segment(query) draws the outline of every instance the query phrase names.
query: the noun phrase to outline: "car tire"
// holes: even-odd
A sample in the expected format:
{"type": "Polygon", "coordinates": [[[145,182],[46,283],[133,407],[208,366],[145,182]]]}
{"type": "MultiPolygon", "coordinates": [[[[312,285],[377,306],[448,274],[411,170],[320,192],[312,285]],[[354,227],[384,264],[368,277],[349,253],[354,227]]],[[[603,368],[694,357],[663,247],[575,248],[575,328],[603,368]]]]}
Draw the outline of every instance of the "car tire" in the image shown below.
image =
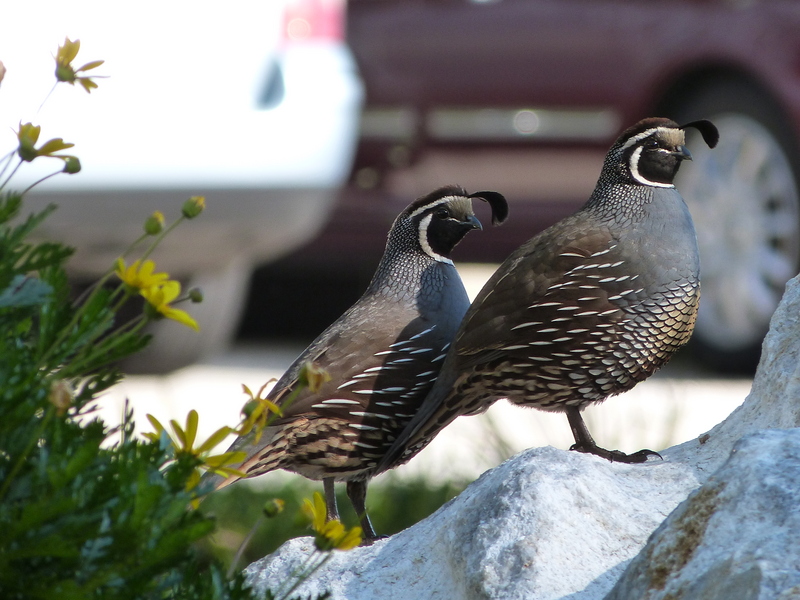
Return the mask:
{"type": "Polygon", "coordinates": [[[201,303],[181,303],[178,308],[185,310],[197,321],[200,327],[199,332],[169,319],[163,319],[148,325],[147,332],[153,336],[149,344],[140,352],[124,360],[121,367],[124,372],[132,374],[159,374],[173,371],[225,350],[233,338],[246,303],[251,270],[250,265],[243,261],[236,261],[220,271],[197,274],[187,280],[181,281],[184,292],[196,287],[202,291],[203,299],[201,303]]]}
{"type": "Polygon", "coordinates": [[[742,81],[724,80],[682,96],[680,105],[669,113],[680,123],[702,118],[710,119],[720,130],[720,141],[715,149],[709,150],[692,130],[687,131],[687,142],[693,155],[693,163],[684,166],[675,183],[687,202],[696,226],[701,260],[701,303],[691,347],[698,358],[711,367],[724,372],[752,372],[757,364],[763,339],[771,317],[782,297],[786,282],[797,273],[800,262],[800,193],[797,142],[782,110],[770,97],[754,85],[742,81]]]}

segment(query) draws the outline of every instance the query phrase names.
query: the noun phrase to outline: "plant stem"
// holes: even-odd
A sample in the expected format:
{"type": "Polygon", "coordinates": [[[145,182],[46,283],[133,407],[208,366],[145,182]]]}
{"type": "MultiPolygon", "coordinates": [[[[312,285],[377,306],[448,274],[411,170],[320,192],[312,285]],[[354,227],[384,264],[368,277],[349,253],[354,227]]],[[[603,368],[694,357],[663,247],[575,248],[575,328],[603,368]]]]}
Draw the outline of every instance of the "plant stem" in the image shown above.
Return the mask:
{"type": "Polygon", "coordinates": [[[265,519],[266,518],[261,514],[246,536],[240,545],[227,571],[227,577],[229,578],[233,577],[234,573],[239,562],[246,548],[255,534],[258,528],[265,519]]]}
{"type": "MultiPolygon", "coordinates": [[[[18,170],[22,164],[22,161],[20,160],[13,169],[4,182],[0,183],[0,189],[4,189],[8,184],[18,170]]],[[[5,172],[5,167],[2,171],[5,172]]]]}
{"type": "Polygon", "coordinates": [[[182,214],[179,218],[166,228],[160,233],[158,235],[148,249],[144,253],[141,257],[142,261],[146,260],[164,238],[167,235],[179,225],[185,218],[182,214]]]}
{"type": "Polygon", "coordinates": [[[51,406],[46,409],[45,414],[34,434],[29,441],[27,446],[14,465],[10,473],[5,479],[0,487],[0,502],[4,497],[12,482],[23,465],[31,451],[37,444],[44,430],[54,411],[54,407],[51,406]]]}
{"type": "Polygon", "coordinates": [[[48,175],[41,178],[30,185],[23,191],[21,195],[27,194],[31,189],[40,184],[48,179],[57,175],[64,172],[62,168],[62,170],[56,171],[48,175]]]}
{"type": "Polygon", "coordinates": [[[12,157],[16,154],[16,150],[12,150],[0,159],[0,163],[4,162],[5,163],[0,171],[0,178],[3,176],[8,167],[12,162],[12,157]]]}
{"type": "Polygon", "coordinates": [[[296,570],[295,568],[289,578],[283,582],[281,586],[275,594],[275,600],[285,600],[305,581],[328,561],[332,555],[331,551],[323,553],[315,549],[296,570]],[[286,592],[283,591],[287,584],[294,581],[286,592]]]}

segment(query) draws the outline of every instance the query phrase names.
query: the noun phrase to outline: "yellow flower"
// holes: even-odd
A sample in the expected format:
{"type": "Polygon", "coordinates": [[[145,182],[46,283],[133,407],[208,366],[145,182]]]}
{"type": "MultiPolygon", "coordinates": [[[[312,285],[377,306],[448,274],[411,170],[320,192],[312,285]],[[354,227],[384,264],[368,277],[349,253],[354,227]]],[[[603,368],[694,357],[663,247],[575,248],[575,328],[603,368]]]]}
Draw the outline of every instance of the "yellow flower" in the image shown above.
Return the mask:
{"type": "Polygon", "coordinates": [[[229,452],[211,456],[211,451],[234,431],[229,427],[222,427],[215,432],[204,442],[195,448],[195,444],[199,418],[196,410],[191,410],[187,416],[184,428],[174,420],[169,421],[173,434],[169,434],[161,423],[153,415],[147,414],[147,418],[156,431],[145,433],[145,437],[154,442],[158,442],[163,434],[168,438],[178,456],[193,456],[199,463],[187,481],[186,489],[191,490],[200,482],[200,467],[227,477],[234,475],[241,477],[246,477],[245,473],[228,466],[243,461],[246,457],[246,453],[241,451],[229,452]]]}
{"type": "Polygon", "coordinates": [[[73,67],[71,63],[75,59],[80,48],[80,40],[71,41],[66,37],[64,44],[58,48],[56,56],[56,69],[55,74],[58,81],[68,83],[73,86],[76,81],[89,93],[93,89],[98,87],[96,83],[89,77],[85,76],[78,76],[79,73],[93,69],[103,64],[102,60],[89,62],[77,69],[73,67]]]}
{"type": "Polygon", "coordinates": [[[284,412],[294,401],[302,391],[306,388],[313,392],[317,392],[323,384],[331,379],[330,375],[323,369],[312,362],[307,362],[302,365],[298,373],[297,384],[293,386],[288,396],[282,396],[279,400],[280,406],[261,395],[272,380],[264,384],[255,395],[246,385],[242,386],[245,393],[249,396],[250,400],[246,402],[242,410],[244,418],[237,432],[241,436],[246,435],[255,430],[255,442],[258,442],[263,431],[277,417],[282,417],[284,412]]]}
{"type": "Polygon", "coordinates": [[[308,519],[311,527],[315,532],[315,545],[319,551],[327,551],[335,549],[348,550],[358,546],[362,540],[362,528],[357,526],[347,530],[339,519],[327,520],[327,509],[321,493],[315,492],[313,501],[305,499],[302,507],[302,511],[308,519]]]}
{"type": "Polygon", "coordinates": [[[117,275],[124,283],[133,288],[140,290],[148,289],[166,282],[169,277],[167,273],[154,273],[155,265],[152,260],[136,261],[131,266],[126,266],[124,259],[118,258],[116,262],[116,267],[115,271],[117,275]]]}
{"type": "Polygon", "coordinates": [[[74,144],[64,142],[62,138],[54,138],[44,143],[40,148],[34,147],[38,141],[41,130],[41,126],[35,126],[31,123],[24,124],[20,123],[17,135],[19,144],[17,152],[20,157],[23,161],[30,162],[40,156],[47,156],[64,160],[76,158],[68,155],[58,155],[54,153],[74,146],[74,144]]]}
{"type": "Polygon", "coordinates": [[[168,274],[155,272],[155,264],[152,260],[138,261],[127,267],[123,258],[118,258],[116,262],[115,274],[128,286],[138,290],[148,303],[153,316],[170,318],[199,332],[199,325],[187,312],[174,308],[169,304],[177,299],[181,291],[181,286],[179,282],[168,279],[168,274]]]}
{"type": "Polygon", "coordinates": [[[186,312],[182,310],[173,308],[170,303],[177,299],[181,291],[181,287],[179,282],[172,280],[168,280],[164,282],[150,287],[142,288],[140,293],[154,310],[162,316],[185,325],[199,332],[199,326],[195,320],[186,312]]]}
{"type": "Polygon", "coordinates": [[[253,394],[248,385],[242,384],[243,391],[250,398],[243,407],[241,411],[245,417],[236,433],[241,436],[246,435],[252,430],[256,428],[255,441],[257,443],[260,438],[264,428],[270,423],[275,416],[279,417],[283,415],[281,408],[267,398],[262,398],[262,394],[268,385],[276,380],[272,378],[260,388],[257,394],[253,394]]]}
{"type": "Polygon", "coordinates": [[[322,385],[326,382],[331,380],[330,374],[324,369],[311,362],[306,362],[301,367],[298,377],[298,385],[308,387],[309,391],[314,393],[318,392],[322,385]]]}

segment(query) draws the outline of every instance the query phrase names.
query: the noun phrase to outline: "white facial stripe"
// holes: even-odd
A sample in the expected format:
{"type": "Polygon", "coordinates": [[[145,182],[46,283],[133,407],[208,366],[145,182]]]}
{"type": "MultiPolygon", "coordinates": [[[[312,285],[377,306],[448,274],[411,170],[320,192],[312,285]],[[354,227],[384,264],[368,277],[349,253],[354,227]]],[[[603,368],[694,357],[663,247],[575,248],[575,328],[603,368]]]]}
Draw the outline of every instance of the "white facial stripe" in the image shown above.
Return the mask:
{"type": "Polygon", "coordinates": [[[463,198],[463,196],[447,196],[440,199],[433,203],[427,204],[417,209],[409,215],[412,218],[424,212],[429,210],[434,207],[451,202],[459,198],[463,198]]]}
{"type": "Polygon", "coordinates": [[[647,130],[631,138],[623,145],[622,150],[626,149],[636,144],[640,141],[652,135],[657,132],[660,132],[667,135],[667,132],[674,132],[674,128],[659,127],[655,127],[647,130]]]}
{"type": "MultiPolygon", "coordinates": [[[[427,229],[431,221],[433,216],[432,214],[428,214],[420,221],[419,230],[419,238],[420,244],[426,254],[427,254],[432,258],[437,261],[453,265],[453,262],[449,259],[435,252],[430,245],[427,239],[427,229]]],[[[426,209],[433,205],[428,205],[426,209]]]]}
{"type": "Polygon", "coordinates": [[[643,148],[639,147],[632,152],[629,164],[630,172],[633,178],[638,182],[642,184],[654,187],[669,188],[675,188],[674,184],[670,184],[651,181],[641,175],[638,169],[638,164],[643,148]]]}
{"type": "Polygon", "coordinates": [[[651,128],[631,138],[623,145],[622,149],[624,150],[644,139],[658,132],[662,138],[672,145],[677,146],[685,143],[685,133],[683,130],[672,127],[654,127],[656,128],[651,128]]]}

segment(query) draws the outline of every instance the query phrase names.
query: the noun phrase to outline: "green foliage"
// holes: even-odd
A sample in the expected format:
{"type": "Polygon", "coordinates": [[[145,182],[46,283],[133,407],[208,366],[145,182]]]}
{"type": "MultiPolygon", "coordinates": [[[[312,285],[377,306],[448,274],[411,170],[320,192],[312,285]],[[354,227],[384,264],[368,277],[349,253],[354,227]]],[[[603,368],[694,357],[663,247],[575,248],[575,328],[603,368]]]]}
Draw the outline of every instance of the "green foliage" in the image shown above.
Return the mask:
{"type": "MultiPolygon", "coordinates": [[[[285,501],[285,514],[297,514],[305,499],[321,489],[321,485],[294,475],[289,481],[277,474],[273,477],[283,481],[271,483],[269,474],[252,483],[238,483],[208,496],[199,509],[206,514],[216,516],[217,528],[214,533],[201,541],[200,545],[204,552],[229,564],[241,544],[256,523],[256,528],[237,567],[242,567],[276,550],[288,538],[309,535],[306,521],[299,519],[259,519],[263,505],[274,497],[285,501]]],[[[391,535],[409,527],[428,516],[463,490],[467,484],[445,483],[435,484],[423,479],[407,481],[390,476],[370,485],[368,499],[369,514],[377,531],[382,534],[391,535]]],[[[342,521],[356,526],[358,520],[343,489],[337,489],[337,498],[342,521]]]]}
{"type": "Polygon", "coordinates": [[[32,244],[25,240],[47,213],[26,217],[19,226],[9,221],[21,210],[18,196],[5,196],[0,202],[0,415],[0,593],[1,598],[248,598],[241,577],[226,578],[217,564],[210,564],[198,579],[198,562],[191,545],[214,530],[213,520],[187,508],[195,496],[185,486],[196,465],[190,456],[178,458],[169,444],[136,440],[131,411],[119,431],[112,431],[92,414],[91,403],[121,377],[113,361],[139,350],[147,339],[138,331],[114,331],[116,317],[110,291],[100,288],[83,304],[71,305],[63,263],[71,252],[53,243],[32,244]]]}
{"type": "MultiPolygon", "coordinates": [[[[64,265],[73,250],[49,241],[30,241],[38,226],[55,210],[54,205],[37,214],[24,215],[23,194],[7,191],[14,175],[23,164],[39,158],[62,160],[62,173],[70,175],[79,171],[78,158],[54,153],[73,146],[57,138],[37,146],[40,127],[20,123],[17,149],[0,158],[0,599],[122,599],[137,598],[238,599],[251,597],[240,575],[226,576],[216,561],[201,568],[193,545],[213,530],[215,521],[190,508],[198,493],[188,484],[195,475],[198,457],[178,454],[168,441],[135,439],[132,411],[127,411],[121,426],[113,431],[92,413],[102,393],[121,379],[117,361],[142,349],[149,339],[142,331],[147,314],[121,324],[116,312],[131,295],[141,291],[119,283],[108,285],[115,272],[113,266],[83,298],[73,302],[64,265]]],[[[79,45],[69,41],[68,52],[58,49],[62,68],[69,69],[79,45]]],[[[86,77],[73,76],[87,91],[95,85],[86,77]]],[[[100,65],[96,62],[74,70],[74,74],[100,65]]],[[[133,247],[148,238],[147,232],[133,247]]],[[[156,238],[147,253],[161,240],[156,238]]]]}
{"type": "MultiPolygon", "coordinates": [[[[176,440],[155,419],[156,432],[135,438],[133,414],[127,407],[121,426],[111,429],[94,412],[103,392],[121,380],[118,362],[143,348],[150,338],[142,332],[148,320],[167,318],[197,330],[199,326],[188,313],[172,306],[184,300],[201,301],[202,295],[194,292],[182,297],[179,283],[156,271],[149,254],[180,222],[198,217],[206,206],[204,197],[191,197],[182,208],[182,216],[166,228],[163,214],[158,211],[144,221],[144,234],[79,299],[73,300],[64,265],[73,251],[57,243],[30,240],[36,229],[55,209],[54,205],[37,214],[24,215],[24,194],[6,191],[19,167],[40,158],[61,160],[61,169],[48,176],[80,172],[78,157],[56,153],[74,146],[58,137],[39,144],[40,126],[19,123],[18,148],[0,158],[0,596],[3,600],[42,599],[143,599],[234,600],[252,598],[240,573],[223,571],[220,561],[200,556],[194,547],[215,530],[214,519],[194,509],[201,497],[198,484],[201,469],[229,475],[238,472],[226,466],[237,459],[236,452],[212,456],[213,447],[233,429],[225,428],[196,445],[197,412],[190,412],[185,428],[171,421],[176,440]],[[134,294],[145,298],[143,314],[121,323],[118,312],[134,294]],[[132,265],[126,266],[124,258],[145,241],[149,244],[132,265]]],[[[85,72],[102,65],[102,60],[72,67],[81,43],[67,39],[56,55],[58,81],[80,85],[88,92],[98,86],[85,72]]],[[[272,600],[287,600],[303,577],[275,583],[285,592],[272,600]]],[[[330,552],[311,553],[305,577],[330,557],[330,552]]],[[[268,409],[261,398],[251,398],[260,407],[252,420],[268,409]]],[[[339,523],[335,533],[349,534],[339,523]]],[[[350,534],[346,540],[357,544],[358,538],[350,534]]],[[[254,428],[249,416],[242,425],[254,428]]]]}

